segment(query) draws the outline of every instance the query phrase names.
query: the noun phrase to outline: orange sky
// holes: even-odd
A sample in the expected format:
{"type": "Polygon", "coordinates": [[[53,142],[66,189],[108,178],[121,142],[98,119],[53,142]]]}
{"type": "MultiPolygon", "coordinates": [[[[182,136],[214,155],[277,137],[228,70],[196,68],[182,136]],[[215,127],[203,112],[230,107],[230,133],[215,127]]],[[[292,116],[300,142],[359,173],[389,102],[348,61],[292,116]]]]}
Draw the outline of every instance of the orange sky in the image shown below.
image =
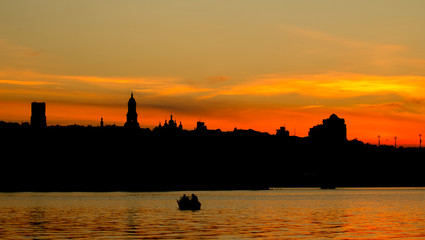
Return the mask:
{"type": "Polygon", "coordinates": [[[418,145],[420,133],[425,133],[425,28],[424,1],[417,0],[325,1],[307,0],[293,1],[289,0],[269,1],[242,0],[228,1],[126,1],[46,1],[9,1],[0,3],[0,121],[29,121],[31,101],[46,101],[48,124],[98,124],[102,115],[107,124],[124,125],[126,106],[131,91],[137,100],[140,126],[152,127],[169,118],[170,113],[188,129],[194,129],[197,120],[205,121],[209,129],[231,130],[235,127],[275,133],[275,129],[285,125],[292,135],[306,136],[309,129],[334,113],[346,120],[349,137],[376,144],[378,135],[382,135],[380,143],[393,144],[396,135],[399,145],[418,145]]]}

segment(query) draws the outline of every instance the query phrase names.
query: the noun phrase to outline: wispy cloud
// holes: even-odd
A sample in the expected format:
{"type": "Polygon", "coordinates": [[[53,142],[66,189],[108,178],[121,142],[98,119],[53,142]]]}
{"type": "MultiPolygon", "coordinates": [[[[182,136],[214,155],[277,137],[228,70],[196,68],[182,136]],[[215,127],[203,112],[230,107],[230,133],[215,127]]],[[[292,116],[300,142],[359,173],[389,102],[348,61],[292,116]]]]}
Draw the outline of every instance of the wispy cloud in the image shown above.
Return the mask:
{"type": "MultiPolygon", "coordinates": [[[[99,96],[109,95],[110,96],[119,93],[134,91],[151,96],[186,96],[204,94],[211,91],[211,89],[195,85],[191,85],[178,78],[170,77],[112,77],[90,76],[80,76],[49,74],[41,73],[29,70],[17,70],[9,69],[0,71],[0,82],[4,87],[3,91],[7,91],[7,85],[18,85],[22,87],[26,87],[26,92],[31,91],[31,87],[46,85],[51,88],[43,90],[44,94],[48,91],[59,91],[63,95],[75,93],[73,98],[80,96],[81,98],[91,96],[93,99],[99,96]],[[56,86],[57,88],[53,89],[50,86],[56,86]]],[[[40,92],[40,88],[33,88],[34,95],[40,92]]]]}
{"type": "Polygon", "coordinates": [[[371,50],[375,52],[400,52],[406,50],[406,47],[402,45],[392,44],[385,44],[372,42],[368,42],[356,39],[339,36],[328,32],[317,30],[307,28],[288,24],[283,25],[283,30],[292,34],[300,36],[306,38],[313,39],[319,41],[330,43],[334,46],[341,46],[349,48],[358,49],[362,48],[365,50],[371,50]]]}
{"type": "Polygon", "coordinates": [[[206,78],[208,81],[208,83],[213,84],[217,84],[229,81],[232,78],[229,76],[210,76],[206,78]]]}
{"type": "Polygon", "coordinates": [[[29,86],[47,85],[56,85],[57,83],[48,82],[46,81],[26,81],[14,80],[0,79],[0,84],[16,85],[29,86]]]}
{"type": "Polygon", "coordinates": [[[36,56],[41,55],[41,52],[30,48],[28,47],[16,44],[1,38],[0,39],[0,52],[1,50],[3,56],[5,56],[9,58],[21,58],[32,57],[36,56]]]}
{"type": "Polygon", "coordinates": [[[118,91],[133,91],[154,96],[180,96],[193,97],[193,99],[206,99],[218,96],[270,96],[295,93],[301,95],[328,99],[349,98],[373,94],[396,94],[411,99],[422,99],[425,88],[425,76],[384,76],[349,73],[332,73],[308,75],[284,75],[274,74],[254,76],[248,79],[223,86],[207,86],[188,84],[183,79],[170,77],[121,77],[77,76],[46,74],[32,71],[4,70],[0,72],[0,84],[27,86],[55,85],[64,91],[83,91],[87,90],[94,94],[106,94],[105,90],[118,91]]]}
{"type": "MultiPolygon", "coordinates": [[[[412,54],[412,50],[408,45],[391,43],[391,39],[381,40],[369,40],[363,35],[358,38],[344,36],[339,33],[333,33],[322,30],[304,27],[288,24],[282,24],[282,31],[292,36],[301,42],[300,46],[299,53],[307,56],[317,56],[320,60],[331,58],[336,61],[334,65],[338,66],[339,70],[346,69],[350,71],[375,73],[376,74],[382,73],[398,75],[416,70],[415,72],[421,71],[425,66],[425,59],[418,58],[416,54],[412,54]]],[[[325,66],[330,69],[333,66],[325,66]]]]}
{"type": "Polygon", "coordinates": [[[306,105],[299,108],[302,109],[307,109],[322,108],[326,106],[322,105],[306,105]]]}
{"type": "Polygon", "coordinates": [[[282,76],[274,75],[258,76],[247,82],[232,86],[225,87],[217,90],[214,94],[219,95],[273,95],[291,93],[295,93],[325,98],[341,98],[354,97],[369,94],[382,94],[395,93],[411,97],[415,96],[420,97],[425,89],[425,77],[421,76],[381,76],[347,73],[330,73],[328,74],[282,76]]]}

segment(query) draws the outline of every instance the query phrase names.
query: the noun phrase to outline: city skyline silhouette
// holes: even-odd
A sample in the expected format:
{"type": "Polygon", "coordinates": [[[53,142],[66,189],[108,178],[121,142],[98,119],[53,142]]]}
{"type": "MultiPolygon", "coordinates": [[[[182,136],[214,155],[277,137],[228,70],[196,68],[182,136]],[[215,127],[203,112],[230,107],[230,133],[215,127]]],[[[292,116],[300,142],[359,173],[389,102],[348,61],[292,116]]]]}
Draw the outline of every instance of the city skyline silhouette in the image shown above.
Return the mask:
{"type": "Polygon", "coordinates": [[[0,21],[5,25],[0,30],[0,90],[0,120],[7,122],[29,122],[30,102],[45,101],[47,105],[48,125],[98,125],[102,116],[106,125],[124,125],[127,121],[123,108],[131,91],[138,100],[137,111],[140,127],[153,129],[172,114],[187,129],[195,129],[198,120],[207,124],[209,128],[231,131],[235,128],[248,129],[275,134],[276,129],[283,125],[293,135],[301,137],[308,136],[309,129],[334,113],[346,120],[348,140],[357,139],[366,143],[377,144],[379,134],[381,144],[393,145],[396,137],[398,146],[418,146],[420,134],[425,133],[425,107],[423,93],[425,89],[425,60],[424,39],[425,16],[418,10],[425,8],[425,3],[414,0],[402,2],[396,0],[365,2],[316,1],[312,0],[292,1],[287,0],[266,2],[236,0],[232,2],[213,1],[200,3],[194,0],[188,0],[184,3],[167,0],[162,3],[145,1],[105,2],[98,0],[70,3],[47,0],[44,5],[25,0],[27,4],[3,2],[0,9],[0,21]]]}
{"type": "MultiPolygon", "coordinates": [[[[308,135],[303,138],[310,138],[329,139],[326,141],[347,141],[347,129],[344,119],[341,119],[333,112],[328,119],[323,119],[323,123],[310,127],[308,135]]],[[[46,119],[46,102],[31,102],[31,114],[30,123],[26,122],[21,122],[20,126],[25,126],[29,125],[34,128],[42,128],[48,126],[46,119]]],[[[143,129],[151,131],[155,133],[164,133],[175,132],[172,134],[180,134],[184,131],[192,131],[188,129],[184,129],[181,120],[178,126],[176,120],[172,120],[174,115],[170,114],[170,120],[165,120],[163,123],[159,122],[158,126],[143,129]]],[[[126,121],[123,127],[128,128],[140,128],[140,125],[138,121],[137,104],[132,91],[131,91],[131,96],[128,101],[128,110],[126,116],[126,121]]],[[[276,133],[261,132],[251,128],[245,129],[239,129],[239,131],[243,130],[247,132],[246,136],[251,134],[248,133],[262,134],[266,134],[282,136],[297,136],[286,129],[286,126],[280,126],[280,129],[276,129],[276,133]]],[[[207,129],[205,122],[197,121],[196,126],[193,130],[205,134],[207,129]]],[[[115,124],[105,124],[103,116],[101,116],[97,127],[121,127],[115,124]]],[[[389,142],[387,137],[386,142],[381,145],[388,145],[397,147],[397,142],[398,136],[393,136],[393,142],[389,142]]],[[[421,140],[422,134],[419,134],[418,144],[410,144],[406,147],[421,147],[422,139],[421,140]]],[[[8,123],[0,120],[2,123],[2,127],[18,126],[20,123],[8,123]]],[[[380,146],[381,144],[381,135],[377,135],[377,142],[372,144],[380,146]]],[[[64,126],[77,126],[84,127],[84,125],[73,124],[64,126]]],[[[219,128],[212,130],[217,133],[223,131],[219,128]]],[[[232,132],[237,132],[238,128],[236,126],[232,132]]],[[[92,125],[88,125],[85,127],[93,127],[92,125]]],[[[358,141],[358,139],[356,138],[352,140],[358,141]]],[[[56,127],[62,126],[57,124],[56,127]]],[[[399,147],[404,145],[398,145],[399,147]]]]}
{"type": "Polygon", "coordinates": [[[6,183],[0,186],[0,191],[147,191],[268,189],[272,187],[316,187],[324,189],[331,189],[342,187],[406,187],[425,186],[424,180],[419,166],[425,153],[423,148],[407,148],[397,145],[376,145],[366,144],[360,141],[347,139],[347,127],[344,119],[332,114],[320,123],[310,128],[309,136],[303,137],[292,136],[284,125],[277,129],[275,135],[248,129],[240,129],[236,128],[231,131],[223,131],[219,129],[209,129],[207,123],[198,121],[195,130],[185,130],[180,122],[171,114],[169,119],[159,123],[153,130],[139,127],[140,118],[135,110],[137,103],[132,93],[127,105],[127,126],[103,125],[103,117],[98,127],[74,125],[64,126],[49,126],[45,124],[49,117],[45,115],[48,104],[44,102],[32,102],[33,109],[30,123],[12,123],[0,122],[0,131],[2,138],[3,155],[10,157],[3,162],[5,169],[11,170],[2,175],[0,180],[6,183]]]}
{"type": "Polygon", "coordinates": [[[0,213],[0,239],[114,238],[119,239],[260,239],[352,238],[375,239],[424,237],[425,219],[425,175],[423,169],[425,154],[422,138],[425,131],[425,0],[371,0],[367,1],[315,0],[177,0],[125,0],[115,1],[93,0],[0,1],[0,213]]]}

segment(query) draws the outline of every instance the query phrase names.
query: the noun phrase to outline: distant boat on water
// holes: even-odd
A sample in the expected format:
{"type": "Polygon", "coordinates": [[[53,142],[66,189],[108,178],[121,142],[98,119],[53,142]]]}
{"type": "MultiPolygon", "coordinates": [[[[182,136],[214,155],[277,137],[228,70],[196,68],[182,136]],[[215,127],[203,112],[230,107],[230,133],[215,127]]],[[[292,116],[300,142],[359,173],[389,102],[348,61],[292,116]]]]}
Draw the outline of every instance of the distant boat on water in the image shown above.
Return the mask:
{"type": "Polygon", "coordinates": [[[336,189],[336,187],[332,185],[323,185],[319,188],[322,189],[336,189]]]}
{"type": "Polygon", "coordinates": [[[197,196],[193,194],[189,197],[188,197],[184,194],[177,202],[180,210],[200,210],[201,208],[201,204],[199,201],[197,196]]]}

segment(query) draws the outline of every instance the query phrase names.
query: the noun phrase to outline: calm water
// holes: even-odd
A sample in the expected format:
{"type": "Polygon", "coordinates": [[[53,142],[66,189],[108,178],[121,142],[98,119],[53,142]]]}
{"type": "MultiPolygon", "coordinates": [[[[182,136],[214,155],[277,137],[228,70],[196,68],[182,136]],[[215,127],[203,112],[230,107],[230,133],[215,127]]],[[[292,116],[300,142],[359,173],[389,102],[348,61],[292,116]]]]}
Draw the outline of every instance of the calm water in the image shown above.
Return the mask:
{"type": "Polygon", "coordinates": [[[345,189],[329,190],[307,189],[280,189],[282,190],[256,191],[196,192],[202,204],[202,211],[178,211],[176,201],[181,192],[154,193],[0,193],[0,239],[176,239],[332,239],[386,239],[390,238],[407,239],[425,238],[425,189],[345,189]]]}

